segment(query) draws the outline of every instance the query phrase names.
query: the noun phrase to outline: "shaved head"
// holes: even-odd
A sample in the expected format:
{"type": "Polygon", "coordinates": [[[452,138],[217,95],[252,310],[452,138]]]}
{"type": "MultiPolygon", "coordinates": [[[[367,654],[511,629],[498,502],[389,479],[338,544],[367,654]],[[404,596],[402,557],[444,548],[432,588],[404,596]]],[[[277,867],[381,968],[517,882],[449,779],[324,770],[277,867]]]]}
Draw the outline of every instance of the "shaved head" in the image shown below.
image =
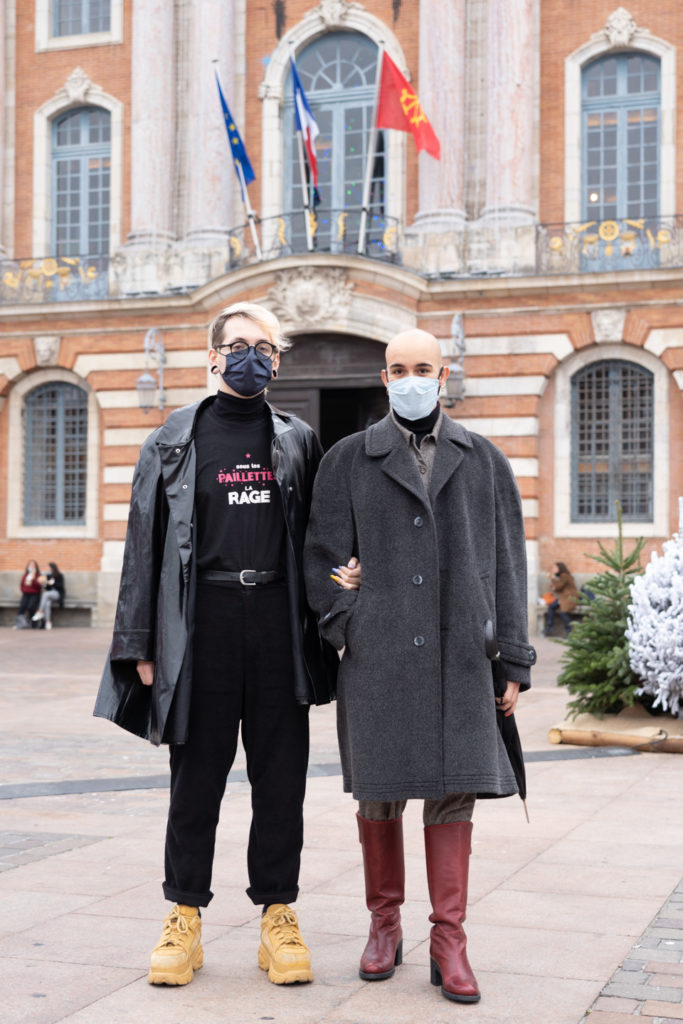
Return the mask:
{"type": "Polygon", "coordinates": [[[408,376],[440,378],[443,385],[449,374],[449,367],[443,365],[441,347],[437,338],[429,332],[416,328],[398,333],[386,346],[386,369],[382,371],[382,379],[385,385],[394,380],[408,376]]]}
{"type": "Polygon", "coordinates": [[[436,337],[428,332],[417,328],[413,328],[400,333],[390,340],[386,349],[386,361],[388,369],[397,360],[403,363],[407,360],[412,363],[418,361],[425,361],[431,363],[439,369],[441,365],[441,347],[436,337]]]}

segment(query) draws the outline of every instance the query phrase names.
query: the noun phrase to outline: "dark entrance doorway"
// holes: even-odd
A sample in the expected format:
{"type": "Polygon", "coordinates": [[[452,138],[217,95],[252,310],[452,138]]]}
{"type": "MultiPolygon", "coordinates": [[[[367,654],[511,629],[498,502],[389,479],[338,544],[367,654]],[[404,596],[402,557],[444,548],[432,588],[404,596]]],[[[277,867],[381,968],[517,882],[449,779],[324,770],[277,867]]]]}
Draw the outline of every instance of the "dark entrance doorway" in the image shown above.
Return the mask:
{"type": "Polygon", "coordinates": [[[279,378],[270,388],[271,399],[276,406],[300,416],[317,431],[325,451],[344,436],[366,428],[387,414],[388,408],[385,390],[381,383],[380,372],[384,365],[384,344],[360,337],[328,333],[295,337],[291,350],[283,354],[279,378]]]}

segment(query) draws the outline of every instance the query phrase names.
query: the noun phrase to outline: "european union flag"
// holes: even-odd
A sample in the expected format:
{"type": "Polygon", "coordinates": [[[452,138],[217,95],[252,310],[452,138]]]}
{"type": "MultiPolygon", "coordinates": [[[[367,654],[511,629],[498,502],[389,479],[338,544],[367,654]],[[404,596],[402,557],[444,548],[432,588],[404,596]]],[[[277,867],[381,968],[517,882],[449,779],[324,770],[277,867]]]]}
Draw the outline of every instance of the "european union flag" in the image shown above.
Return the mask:
{"type": "Polygon", "coordinates": [[[236,172],[240,185],[243,200],[245,199],[244,188],[255,179],[255,175],[239,132],[230,112],[222,90],[220,80],[216,71],[216,79],[221,106],[236,172]]]}

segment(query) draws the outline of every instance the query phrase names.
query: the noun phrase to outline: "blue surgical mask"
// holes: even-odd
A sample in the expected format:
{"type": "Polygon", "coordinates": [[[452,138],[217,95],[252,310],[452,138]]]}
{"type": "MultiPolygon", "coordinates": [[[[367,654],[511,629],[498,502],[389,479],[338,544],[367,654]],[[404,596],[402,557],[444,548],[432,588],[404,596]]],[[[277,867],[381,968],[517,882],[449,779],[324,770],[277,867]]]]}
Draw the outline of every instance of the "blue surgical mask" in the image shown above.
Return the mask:
{"type": "Polygon", "coordinates": [[[260,355],[252,345],[244,356],[227,354],[225,368],[221,375],[226,384],[234,391],[242,397],[251,397],[261,393],[266,387],[272,378],[273,372],[273,362],[270,358],[260,355]]]}
{"type": "Polygon", "coordinates": [[[438,399],[440,384],[436,378],[408,376],[389,382],[388,387],[388,395],[391,408],[397,415],[409,420],[419,420],[429,415],[434,408],[438,399]]]}

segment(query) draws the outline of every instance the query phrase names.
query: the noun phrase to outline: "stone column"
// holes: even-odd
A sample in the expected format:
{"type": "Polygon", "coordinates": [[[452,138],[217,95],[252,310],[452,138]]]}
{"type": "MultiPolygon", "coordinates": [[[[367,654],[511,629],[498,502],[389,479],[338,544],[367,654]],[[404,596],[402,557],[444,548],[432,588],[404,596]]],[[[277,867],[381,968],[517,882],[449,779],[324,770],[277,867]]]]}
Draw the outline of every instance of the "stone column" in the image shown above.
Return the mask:
{"type": "Polygon", "coordinates": [[[224,241],[228,230],[242,220],[240,212],[233,218],[232,201],[237,186],[215,80],[214,67],[218,69],[227,103],[244,138],[244,124],[240,123],[238,98],[235,86],[235,22],[234,5],[223,0],[192,0],[190,5],[189,94],[187,133],[189,153],[188,193],[186,241],[192,244],[224,241]],[[218,65],[210,63],[218,57],[218,65]]]}
{"type": "Polygon", "coordinates": [[[466,0],[421,0],[419,27],[419,82],[417,90],[420,101],[441,143],[441,158],[439,162],[424,152],[419,153],[419,209],[413,225],[422,232],[441,232],[461,228],[465,219],[464,185],[465,177],[465,80],[466,0]]]}
{"type": "Polygon", "coordinates": [[[6,33],[6,20],[8,13],[4,6],[0,4],[0,259],[6,255],[5,238],[5,195],[4,191],[5,177],[5,159],[9,149],[5,135],[6,126],[5,105],[8,93],[7,84],[5,80],[6,68],[5,55],[6,33]]]}
{"type": "Polygon", "coordinates": [[[534,78],[535,74],[534,39],[535,0],[488,0],[488,52],[487,91],[488,107],[486,204],[482,215],[485,219],[500,220],[514,224],[532,223],[536,215],[534,199],[534,78]]]}
{"type": "Polygon", "coordinates": [[[133,0],[132,56],[131,193],[131,228],[127,244],[152,249],[167,245],[175,236],[173,210],[175,155],[175,127],[176,87],[174,41],[174,4],[164,0],[133,0]]]}

